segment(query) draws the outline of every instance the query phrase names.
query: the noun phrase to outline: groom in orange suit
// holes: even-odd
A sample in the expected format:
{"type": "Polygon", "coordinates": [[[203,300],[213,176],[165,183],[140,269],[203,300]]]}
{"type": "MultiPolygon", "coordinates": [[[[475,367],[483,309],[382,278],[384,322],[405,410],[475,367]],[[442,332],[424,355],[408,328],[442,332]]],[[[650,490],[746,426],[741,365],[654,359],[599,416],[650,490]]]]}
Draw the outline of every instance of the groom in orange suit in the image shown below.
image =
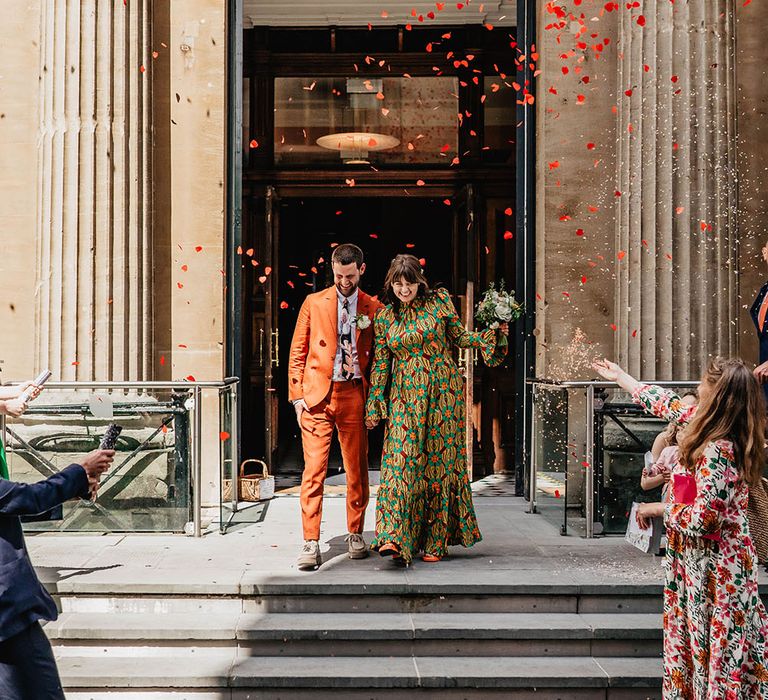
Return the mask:
{"type": "Polygon", "coordinates": [[[331,260],[335,284],[323,291],[309,295],[301,308],[291,345],[288,374],[290,399],[294,406],[301,431],[305,463],[301,487],[301,508],[305,543],[297,563],[300,570],[314,570],[322,564],[319,542],[324,483],[334,428],[338,431],[347,484],[347,500],[348,550],[350,559],[362,559],[369,553],[362,535],[365,511],[369,500],[367,430],[364,424],[364,410],[373,351],[373,317],[382,304],[359,289],[360,278],[365,272],[363,251],[355,245],[345,244],[335,248],[331,260]]]}

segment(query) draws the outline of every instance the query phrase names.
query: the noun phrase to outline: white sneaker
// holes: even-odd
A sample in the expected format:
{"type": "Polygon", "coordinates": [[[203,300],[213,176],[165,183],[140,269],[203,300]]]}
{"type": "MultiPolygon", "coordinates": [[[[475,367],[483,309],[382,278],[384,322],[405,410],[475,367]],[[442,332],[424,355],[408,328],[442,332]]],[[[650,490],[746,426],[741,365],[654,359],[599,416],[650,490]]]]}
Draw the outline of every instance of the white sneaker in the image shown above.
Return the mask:
{"type": "Polygon", "coordinates": [[[349,533],[346,539],[348,546],[348,554],[350,559],[362,559],[369,556],[369,550],[361,534],[355,533],[349,533]]]}
{"type": "Polygon", "coordinates": [[[321,565],[322,561],[318,541],[314,540],[305,540],[303,548],[298,558],[297,563],[299,570],[316,570],[321,565]]]}

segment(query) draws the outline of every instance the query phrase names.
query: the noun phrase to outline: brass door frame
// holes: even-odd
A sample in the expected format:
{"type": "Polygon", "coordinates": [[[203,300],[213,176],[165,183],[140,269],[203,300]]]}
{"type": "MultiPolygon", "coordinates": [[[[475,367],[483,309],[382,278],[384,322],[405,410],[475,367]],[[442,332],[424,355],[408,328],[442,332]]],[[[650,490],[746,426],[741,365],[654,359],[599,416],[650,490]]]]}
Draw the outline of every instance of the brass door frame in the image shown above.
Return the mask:
{"type": "Polygon", "coordinates": [[[265,350],[263,358],[265,377],[264,387],[265,413],[265,458],[270,470],[274,470],[278,444],[279,398],[276,383],[276,370],[279,366],[279,326],[277,322],[278,307],[279,241],[279,197],[274,186],[269,185],[266,189],[265,214],[265,251],[262,269],[265,277],[265,309],[264,334],[261,343],[265,350]]]}
{"type": "MultiPolygon", "coordinates": [[[[476,190],[472,184],[466,184],[454,197],[455,206],[454,245],[454,274],[459,287],[464,280],[464,290],[457,289],[461,304],[461,317],[466,329],[471,332],[474,328],[474,317],[476,270],[477,221],[476,212],[476,190]]],[[[459,364],[465,383],[464,391],[465,405],[465,445],[467,469],[471,481],[474,465],[474,436],[472,419],[474,403],[474,376],[476,353],[470,348],[459,350],[459,364]]]]}
{"type": "MultiPolygon", "coordinates": [[[[263,197],[265,205],[263,227],[263,249],[254,241],[262,257],[260,269],[272,268],[264,283],[264,314],[263,327],[259,329],[258,354],[259,367],[264,370],[264,458],[271,470],[276,468],[275,460],[279,446],[279,400],[277,381],[277,370],[279,366],[279,326],[277,322],[279,310],[279,213],[281,199],[313,198],[350,196],[348,189],[332,186],[307,188],[281,184],[249,188],[245,198],[263,197]]],[[[453,263],[457,303],[463,324],[467,330],[474,330],[474,309],[476,293],[478,224],[477,187],[472,184],[466,184],[458,188],[452,187],[419,195],[423,196],[451,198],[454,202],[453,263]]],[[[468,471],[471,479],[474,459],[474,430],[472,418],[474,405],[474,377],[477,353],[471,349],[462,349],[459,353],[459,364],[465,383],[465,446],[468,471]]],[[[403,197],[401,187],[388,187],[385,194],[379,189],[378,196],[403,197]]]]}

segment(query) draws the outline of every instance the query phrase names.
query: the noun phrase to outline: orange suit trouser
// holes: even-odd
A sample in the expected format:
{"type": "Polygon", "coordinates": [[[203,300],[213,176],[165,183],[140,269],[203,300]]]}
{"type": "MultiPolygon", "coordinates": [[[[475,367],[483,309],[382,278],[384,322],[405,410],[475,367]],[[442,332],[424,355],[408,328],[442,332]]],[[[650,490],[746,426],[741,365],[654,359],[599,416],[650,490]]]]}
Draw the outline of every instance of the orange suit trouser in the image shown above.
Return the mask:
{"type": "Polygon", "coordinates": [[[332,382],[329,394],[317,405],[301,414],[301,428],[305,466],[303,472],[300,497],[304,538],[308,540],[319,540],[323,500],[323,493],[333,433],[337,429],[347,484],[346,505],[348,532],[353,533],[363,533],[365,511],[369,500],[368,467],[368,436],[364,421],[364,388],[361,380],[345,382],[332,382]]]}

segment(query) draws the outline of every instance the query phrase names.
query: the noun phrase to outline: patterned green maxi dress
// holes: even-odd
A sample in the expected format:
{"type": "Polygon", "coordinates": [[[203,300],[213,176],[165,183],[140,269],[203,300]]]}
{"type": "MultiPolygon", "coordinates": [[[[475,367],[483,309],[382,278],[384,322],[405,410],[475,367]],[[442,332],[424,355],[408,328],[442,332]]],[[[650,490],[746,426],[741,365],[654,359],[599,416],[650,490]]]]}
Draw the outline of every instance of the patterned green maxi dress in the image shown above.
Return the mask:
{"type": "Polygon", "coordinates": [[[453,346],[481,349],[485,363],[492,367],[502,362],[507,352],[507,336],[497,331],[468,332],[462,325],[447,291],[441,290],[402,306],[398,316],[391,305],[382,308],[375,317],[375,352],[366,411],[366,419],[388,419],[376,511],[376,536],[371,546],[375,549],[386,543],[397,544],[406,563],[421,551],[443,557],[449,545],[461,544],[468,547],[481,540],[473,505],[466,461],[464,384],[453,357],[453,346]]]}

